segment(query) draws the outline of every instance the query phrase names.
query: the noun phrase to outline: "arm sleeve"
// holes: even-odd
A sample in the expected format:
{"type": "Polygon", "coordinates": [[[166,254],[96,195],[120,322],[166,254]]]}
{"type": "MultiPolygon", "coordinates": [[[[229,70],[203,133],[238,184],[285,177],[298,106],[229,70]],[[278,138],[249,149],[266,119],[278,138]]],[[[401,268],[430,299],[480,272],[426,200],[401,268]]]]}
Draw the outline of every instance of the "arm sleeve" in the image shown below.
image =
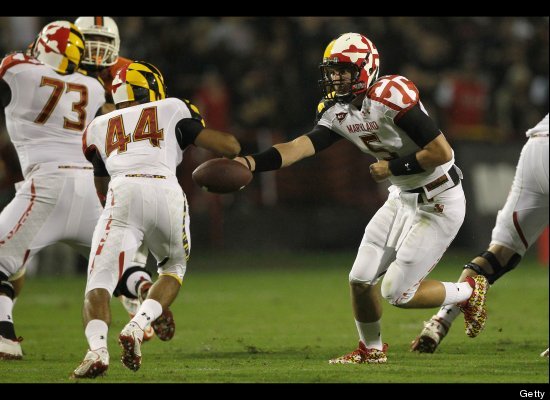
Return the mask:
{"type": "Polygon", "coordinates": [[[313,130],[309,133],[307,135],[313,144],[316,153],[322,151],[341,139],[343,137],[326,127],[321,125],[316,125],[313,130]]]}
{"type": "Polygon", "coordinates": [[[103,161],[97,151],[94,151],[91,161],[94,169],[94,176],[97,177],[105,177],[109,176],[109,174],[107,170],[103,161]]]}
{"type": "Polygon", "coordinates": [[[176,138],[181,149],[185,149],[188,145],[193,144],[195,140],[199,134],[204,128],[201,122],[195,119],[189,118],[184,118],[177,123],[176,128],[176,138]]]}
{"type": "Polygon", "coordinates": [[[420,104],[416,104],[397,121],[396,120],[396,125],[403,129],[412,140],[421,148],[425,146],[434,139],[441,133],[435,124],[435,122],[426,113],[422,111],[420,104]]]}
{"type": "Polygon", "coordinates": [[[0,79],[0,100],[1,104],[4,108],[8,106],[11,100],[11,90],[8,84],[1,78],[0,79]]]}

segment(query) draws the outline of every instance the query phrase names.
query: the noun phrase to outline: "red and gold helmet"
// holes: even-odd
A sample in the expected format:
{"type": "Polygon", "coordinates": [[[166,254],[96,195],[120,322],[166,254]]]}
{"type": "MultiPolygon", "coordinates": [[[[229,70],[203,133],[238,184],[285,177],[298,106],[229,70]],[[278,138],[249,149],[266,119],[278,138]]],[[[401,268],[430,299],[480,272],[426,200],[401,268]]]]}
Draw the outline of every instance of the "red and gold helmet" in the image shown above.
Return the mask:
{"type": "Polygon", "coordinates": [[[59,73],[64,74],[71,74],[79,67],[84,50],[84,39],[82,34],[78,28],[73,24],[67,21],[55,21],[46,25],[39,34],[32,49],[32,55],[44,64],[49,66],[59,73]]]}
{"type": "Polygon", "coordinates": [[[111,91],[115,105],[127,101],[137,101],[140,103],[146,103],[161,100],[166,98],[166,89],[163,77],[159,70],[153,65],[149,63],[141,61],[135,61],[118,70],[114,78],[111,91]]]}
{"type": "Polygon", "coordinates": [[[356,33],[345,33],[329,43],[325,50],[322,63],[320,64],[321,76],[319,83],[326,99],[333,99],[341,101],[349,102],[357,95],[366,91],[374,82],[378,78],[379,68],[379,54],[374,44],[366,36],[356,33]],[[342,79],[334,79],[335,76],[340,75],[346,72],[351,72],[351,81],[342,83],[342,79]]]}

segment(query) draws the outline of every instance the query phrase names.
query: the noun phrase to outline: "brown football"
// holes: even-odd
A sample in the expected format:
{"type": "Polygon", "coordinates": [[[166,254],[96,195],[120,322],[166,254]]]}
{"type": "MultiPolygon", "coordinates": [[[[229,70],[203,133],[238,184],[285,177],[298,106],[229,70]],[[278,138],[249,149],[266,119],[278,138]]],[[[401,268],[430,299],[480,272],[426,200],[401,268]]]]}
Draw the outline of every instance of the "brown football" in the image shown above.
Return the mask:
{"type": "Polygon", "coordinates": [[[225,158],[215,158],[207,161],[199,165],[192,173],[192,178],[200,187],[209,192],[223,194],[238,191],[250,183],[253,176],[251,171],[239,162],[225,158]]]}

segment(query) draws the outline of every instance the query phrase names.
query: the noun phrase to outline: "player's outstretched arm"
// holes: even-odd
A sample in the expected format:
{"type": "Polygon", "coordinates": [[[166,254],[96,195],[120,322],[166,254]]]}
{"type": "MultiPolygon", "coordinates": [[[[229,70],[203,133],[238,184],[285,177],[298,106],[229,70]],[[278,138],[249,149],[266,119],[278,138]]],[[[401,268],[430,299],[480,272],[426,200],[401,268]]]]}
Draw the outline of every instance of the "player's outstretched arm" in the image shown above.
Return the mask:
{"type": "Polygon", "coordinates": [[[229,158],[233,158],[239,154],[241,149],[239,141],[231,134],[204,127],[195,139],[194,144],[199,147],[212,151],[217,154],[229,158]]]}
{"type": "Polygon", "coordinates": [[[289,142],[277,144],[265,151],[247,156],[234,158],[236,160],[246,166],[252,171],[260,172],[274,170],[289,166],[299,161],[316,153],[314,146],[310,138],[305,135],[303,135],[289,142]]]}

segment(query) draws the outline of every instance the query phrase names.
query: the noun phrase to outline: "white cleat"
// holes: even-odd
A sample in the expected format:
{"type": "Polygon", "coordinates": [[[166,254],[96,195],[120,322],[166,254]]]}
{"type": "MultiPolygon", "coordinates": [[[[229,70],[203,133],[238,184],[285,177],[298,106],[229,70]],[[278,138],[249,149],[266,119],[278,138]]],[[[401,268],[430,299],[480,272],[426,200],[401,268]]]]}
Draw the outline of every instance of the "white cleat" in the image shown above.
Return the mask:
{"type": "Polygon", "coordinates": [[[72,377],[77,378],[95,378],[99,376],[103,376],[108,368],[109,364],[109,354],[107,348],[104,347],[96,350],[88,350],[87,354],[82,362],[73,372],[72,377]]]}
{"type": "Polygon", "coordinates": [[[541,353],[540,356],[543,357],[547,357],[548,359],[549,355],[549,351],[550,349],[547,349],[541,353]]]}
{"type": "Polygon", "coordinates": [[[421,353],[434,353],[441,342],[448,332],[450,325],[444,320],[434,315],[430,320],[424,323],[424,327],[418,337],[411,343],[411,351],[415,351],[421,353]]]}
{"type": "Polygon", "coordinates": [[[122,330],[119,336],[119,343],[122,348],[122,352],[121,361],[123,365],[131,370],[136,371],[141,367],[141,351],[140,349],[144,333],[142,329],[134,322],[129,322],[122,330]]]}
{"type": "Polygon", "coordinates": [[[0,336],[0,360],[21,360],[23,357],[21,345],[22,338],[15,340],[8,339],[0,336]]]}

